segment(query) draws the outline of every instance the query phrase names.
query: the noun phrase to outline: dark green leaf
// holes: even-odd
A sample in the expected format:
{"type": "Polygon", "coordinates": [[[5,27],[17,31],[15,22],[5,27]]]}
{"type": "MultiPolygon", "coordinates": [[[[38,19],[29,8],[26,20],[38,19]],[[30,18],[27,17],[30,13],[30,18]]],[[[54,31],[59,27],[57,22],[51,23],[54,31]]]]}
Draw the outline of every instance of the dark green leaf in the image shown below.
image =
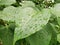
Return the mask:
{"type": "MultiPolygon", "coordinates": [[[[29,44],[30,42],[30,45],[49,45],[51,40],[52,39],[52,35],[55,35],[55,37],[53,37],[53,38],[57,38],[56,37],[56,32],[53,31],[53,29],[50,25],[49,23],[48,25],[46,25],[43,29],[36,33],[26,38],[26,40],[29,44]],[[54,34],[52,33],[54,32],[54,34]]],[[[54,40],[55,40],[56,39],[54,39],[54,40]]]]}

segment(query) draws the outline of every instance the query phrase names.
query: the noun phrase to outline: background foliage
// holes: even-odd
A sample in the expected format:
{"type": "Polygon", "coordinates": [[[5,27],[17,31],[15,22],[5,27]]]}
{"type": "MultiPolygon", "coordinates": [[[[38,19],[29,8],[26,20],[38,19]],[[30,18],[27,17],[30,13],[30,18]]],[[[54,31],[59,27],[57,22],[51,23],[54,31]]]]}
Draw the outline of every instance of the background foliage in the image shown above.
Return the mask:
{"type": "Polygon", "coordinates": [[[0,45],[60,45],[60,0],[0,0],[0,45]]]}

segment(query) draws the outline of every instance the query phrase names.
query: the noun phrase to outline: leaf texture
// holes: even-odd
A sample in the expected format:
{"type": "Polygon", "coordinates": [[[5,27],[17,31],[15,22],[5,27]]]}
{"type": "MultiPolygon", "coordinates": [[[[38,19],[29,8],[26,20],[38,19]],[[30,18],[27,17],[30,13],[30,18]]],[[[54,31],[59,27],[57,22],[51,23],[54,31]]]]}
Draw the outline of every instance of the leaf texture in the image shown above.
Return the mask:
{"type": "Polygon", "coordinates": [[[41,11],[37,10],[39,9],[35,7],[24,6],[15,8],[16,7],[11,6],[7,7],[0,13],[0,15],[1,18],[0,19],[2,19],[9,22],[12,21],[10,22],[15,22],[16,23],[16,27],[14,33],[14,45],[17,40],[25,38],[35,33],[43,28],[48,22],[50,18],[51,14],[50,15],[50,10],[48,9],[44,9],[41,11]],[[7,14],[7,12],[8,12],[8,13],[7,14]]]}

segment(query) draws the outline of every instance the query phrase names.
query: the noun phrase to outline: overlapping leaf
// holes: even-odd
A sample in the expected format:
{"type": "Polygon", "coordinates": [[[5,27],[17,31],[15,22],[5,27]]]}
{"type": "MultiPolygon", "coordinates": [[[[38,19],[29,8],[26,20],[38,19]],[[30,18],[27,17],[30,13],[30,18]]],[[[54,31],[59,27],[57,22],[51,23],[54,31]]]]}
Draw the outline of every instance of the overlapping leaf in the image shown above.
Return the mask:
{"type": "Polygon", "coordinates": [[[0,26],[0,44],[5,45],[13,45],[13,32],[9,29],[3,26],[0,26]]]}
{"type": "MultiPolygon", "coordinates": [[[[53,29],[50,25],[51,24],[47,24],[43,29],[32,35],[26,38],[26,41],[31,45],[49,45],[49,44],[51,40],[51,39],[54,40],[56,40],[56,34],[54,30],[53,29]],[[53,34],[54,36],[55,37],[52,36],[53,34]],[[54,33],[52,32],[54,31],[54,33]],[[53,39],[51,38],[55,38],[53,39]]],[[[55,42],[56,41],[54,41],[54,42],[55,42]]]]}
{"type": "Polygon", "coordinates": [[[26,6],[21,7],[17,7],[17,8],[11,6],[6,8],[0,13],[0,19],[2,19],[9,22],[11,21],[16,23],[16,26],[14,36],[14,45],[17,40],[25,38],[31,35],[32,34],[33,34],[41,29],[47,24],[50,17],[50,10],[48,9],[44,9],[41,11],[40,11],[35,7],[30,7],[28,6],[24,7],[26,6]]]}
{"type": "Polygon", "coordinates": [[[60,3],[59,3],[55,5],[53,9],[52,7],[52,13],[58,17],[60,17],[60,9],[59,11],[60,7],[60,3]]]}
{"type": "Polygon", "coordinates": [[[55,4],[54,8],[52,8],[52,12],[57,18],[58,23],[60,26],[60,9],[59,11],[60,7],[60,3],[56,4],[55,4]]]}
{"type": "Polygon", "coordinates": [[[35,13],[34,10],[32,14],[31,12],[31,15],[25,12],[29,12],[31,11],[32,12],[31,8],[29,11],[27,11],[28,7],[27,9],[26,7],[25,9],[22,10],[22,15],[23,14],[22,20],[19,25],[21,25],[15,29],[15,33],[14,37],[15,37],[14,41],[16,41],[20,39],[25,38],[34,33],[40,30],[40,28],[41,30],[43,26],[47,24],[48,20],[49,20],[50,14],[48,9],[44,9],[41,14],[41,12],[39,12],[35,14],[33,13],[35,13]],[[24,10],[26,9],[26,10],[26,11],[23,11],[24,10]],[[26,15],[25,16],[25,14],[26,14],[26,15]],[[46,16],[46,17],[45,18],[45,16],[46,16]]]}
{"type": "Polygon", "coordinates": [[[35,3],[34,3],[31,1],[23,1],[20,3],[21,5],[27,7],[25,6],[35,7],[35,3]]]}
{"type": "Polygon", "coordinates": [[[12,6],[5,8],[4,10],[0,12],[0,19],[1,19],[5,20],[9,22],[10,21],[14,21],[15,17],[16,8],[12,6]]]}
{"type": "Polygon", "coordinates": [[[16,0],[1,0],[0,3],[0,5],[10,5],[16,2],[16,0]]]}
{"type": "Polygon", "coordinates": [[[57,40],[60,44],[60,34],[57,34],[57,40]]]}

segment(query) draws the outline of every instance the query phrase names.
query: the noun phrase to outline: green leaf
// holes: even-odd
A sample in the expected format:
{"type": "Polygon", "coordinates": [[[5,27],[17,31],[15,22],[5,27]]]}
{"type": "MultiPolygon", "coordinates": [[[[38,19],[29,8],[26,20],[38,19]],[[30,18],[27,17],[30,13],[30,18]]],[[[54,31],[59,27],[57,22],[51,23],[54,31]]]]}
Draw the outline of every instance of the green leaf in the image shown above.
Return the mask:
{"type": "Polygon", "coordinates": [[[10,22],[15,22],[16,24],[15,23],[16,26],[14,34],[14,45],[17,40],[25,38],[35,33],[44,27],[48,22],[50,18],[50,14],[51,16],[50,11],[49,9],[44,9],[41,11],[40,11],[35,7],[28,7],[30,6],[24,7],[25,6],[21,7],[18,7],[16,8],[12,6],[8,6],[10,7],[6,7],[1,13],[0,11],[0,19],[2,19],[9,22],[12,21],[10,22]],[[7,12],[8,12],[8,13],[7,14],[7,12]]]}
{"type": "Polygon", "coordinates": [[[2,19],[9,22],[15,22],[15,19],[18,14],[19,13],[15,13],[17,12],[17,8],[13,7],[14,6],[10,6],[5,8],[4,9],[1,13],[0,11],[0,19],[2,19]]]}
{"type": "MultiPolygon", "coordinates": [[[[14,38],[15,36],[14,40],[14,44],[17,40],[25,38],[31,35],[32,34],[33,34],[41,29],[47,24],[50,17],[50,13],[48,9],[43,9],[43,10],[38,12],[38,10],[36,14],[34,10],[31,10],[34,8],[31,8],[28,12],[27,10],[30,8],[26,8],[20,11],[22,11],[22,18],[21,16],[22,20],[19,25],[21,26],[16,27],[15,32],[14,38]],[[28,15],[28,13],[30,13],[31,11],[32,13],[28,15]],[[26,11],[24,11],[25,9],[26,11]],[[34,13],[35,13],[35,14],[34,15],[34,13]]],[[[17,22],[17,21],[16,20],[16,22],[17,22]]]]}
{"type": "MultiPolygon", "coordinates": [[[[53,29],[54,30],[50,30],[52,31],[52,35],[51,40],[49,45],[57,45],[57,35],[58,31],[57,33],[58,28],[57,30],[55,26],[54,27],[55,24],[54,23],[50,23],[50,24],[53,29]]],[[[55,23],[57,24],[56,21],[55,23]]]]}
{"type": "MultiPolygon", "coordinates": [[[[43,29],[32,35],[26,38],[26,41],[31,45],[49,45],[52,37],[52,32],[53,34],[53,31],[55,36],[55,31],[54,33],[52,26],[51,28],[50,24],[47,24],[43,29]]],[[[57,36],[53,37],[54,38],[57,36]]]]}
{"type": "Polygon", "coordinates": [[[60,0],[55,0],[56,3],[60,3],[60,0]]]}
{"type": "Polygon", "coordinates": [[[57,20],[60,27],[60,17],[57,18],[57,20]]]}
{"type": "MultiPolygon", "coordinates": [[[[22,20],[26,19],[25,20],[25,21],[30,21],[28,20],[32,17],[31,16],[36,14],[37,12],[35,11],[38,11],[33,8],[29,7],[24,8],[26,7],[18,7],[16,8],[12,6],[10,6],[6,8],[2,11],[0,11],[0,19],[2,19],[9,22],[15,22],[16,24],[16,26],[18,26],[17,32],[19,28],[20,29],[21,26],[19,25],[22,24],[24,24],[24,22],[22,23],[22,20]],[[24,12],[24,10],[25,10],[25,11],[24,12]],[[8,12],[8,13],[7,14],[7,12],[8,12]]],[[[26,23],[28,22],[25,22],[25,24],[26,23]]],[[[22,25],[22,26],[23,26],[24,25],[22,25]]]]}
{"type": "Polygon", "coordinates": [[[60,7],[60,3],[57,4],[55,4],[53,9],[52,7],[52,13],[58,17],[60,17],[60,9],[59,11],[60,7]]]}
{"type": "Polygon", "coordinates": [[[32,1],[36,3],[41,3],[45,0],[26,0],[28,1],[32,1]]]}
{"type": "Polygon", "coordinates": [[[57,34],[57,40],[60,44],[60,34],[57,34]]]}
{"type": "Polygon", "coordinates": [[[13,32],[9,29],[5,27],[1,26],[3,27],[0,26],[0,40],[1,42],[0,43],[2,43],[2,45],[13,45],[13,32]]]}
{"type": "Polygon", "coordinates": [[[0,3],[0,5],[10,5],[16,2],[15,0],[1,0],[0,3]]]}
{"type": "Polygon", "coordinates": [[[22,1],[20,4],[25,7],[29,6],[34,7],[35,7],[35,4],[31,1],[22,1]]]}
{"type": "Polygon", "coordinates": [[[57,17],[57,21],[60,26],[60,9],[59,11],[60,7],[60,3],[57,4],[55,4],[53,9],[52,7],[51,13],[52,11],[52,14],[56,16],[57,17]]]}

